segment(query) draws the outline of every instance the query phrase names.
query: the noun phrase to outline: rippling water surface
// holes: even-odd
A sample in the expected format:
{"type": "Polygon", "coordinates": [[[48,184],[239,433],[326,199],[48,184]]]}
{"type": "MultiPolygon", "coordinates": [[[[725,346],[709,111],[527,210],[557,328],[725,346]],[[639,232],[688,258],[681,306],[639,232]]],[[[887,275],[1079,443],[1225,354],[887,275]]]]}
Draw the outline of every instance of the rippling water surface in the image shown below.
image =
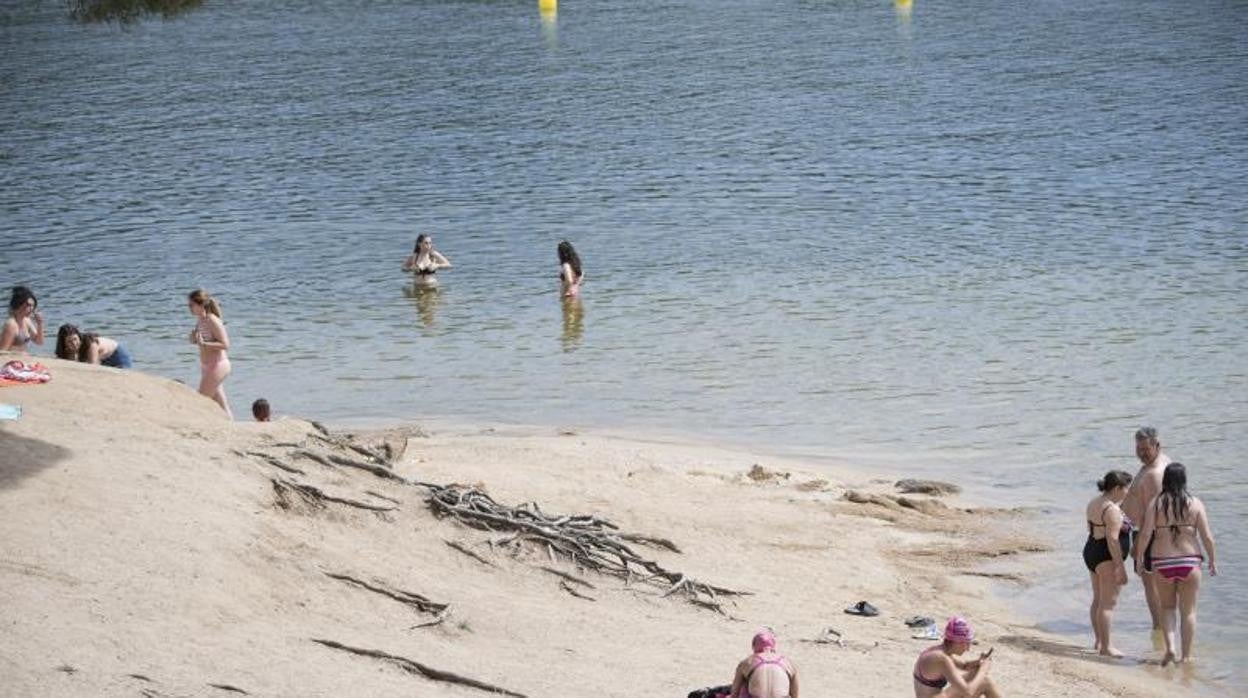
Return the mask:
{"type": "MultiPolygon", "coordinates": [[[[178,18],[120,25],[72,24],[61,2],[9,2],[0,11],[0,284],[31,283],[52,326],[69,320],[124,341],[141,368],[194,383],[198,375],[184,293],[203,285],[221,298],[235,345],[229,391],[237,413],[262,394],[280,411],[337,421],[443,418],[663,430],[922,470],[964,482],[1006,502],[1038,501],[1053,513],[1043,524],[1065,549],[1057,579],[1037,587],[1035,612],[1052,627],[1087,633],[1080,519],[1095,478],[1111,467],[1135,468],[1130,434],[1141,423],[1157,424],[1170,454],[1190,466],[1192,490],[1205,498],[1221,541],[1222,575],[1205,588],[1197,684],[1244,689],[1248,586],[1243,579],[1248,481],[1238,461],[1248,440],[1248,197],[1248,55],[1242,2],[923,2],[906,11],[883,1],[566,0],[553,20],[527,1],[206,2],[178,18]],[[397,269],[417,232],[426,231],[453,263],[437,293],[419,293],[397,269]],[[555,242],[575,241],[589,275],[581,304],[563,305],[557,296],[555,242]]],[[[1137,587],[1120,613],[1125,634],[1146,635],[1137,587]]]]}

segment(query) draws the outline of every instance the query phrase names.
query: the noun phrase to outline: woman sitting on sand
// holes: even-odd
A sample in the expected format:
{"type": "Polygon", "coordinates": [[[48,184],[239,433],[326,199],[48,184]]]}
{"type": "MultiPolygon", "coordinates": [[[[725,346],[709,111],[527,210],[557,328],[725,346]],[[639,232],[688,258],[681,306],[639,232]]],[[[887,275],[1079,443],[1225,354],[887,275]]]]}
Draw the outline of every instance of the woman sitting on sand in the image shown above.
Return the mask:
{"type": "Polygon", "coordinates": [[[211,398],[220,405],[230,419],[233,419],[223,388],[223,382],[231,371],[231,365],[227,354],[230,344],[217,302],[202,289],[198,289],[188,294],[188,309],[197,320],[196,325],[189,335],[190,342],[199,346],[201,372],[200,393],[211,398]]]}
{"type": "Polygon", "coordinates": [[[752,654],[741,661],[737,666],[732,685],[731,694],[732,698],[799,698],[797,672],[791,661],[775,652],[776,639],[770,630],[760,630],[752,639],[752,654]]]}
{"type": "Polygon", "coordinates": [[[14,286],[12,291],[9,307],[9,316],[0,328],[0,351],[11,351],[27,353],[30,342],[42,346],[44,339],[43,317],[37,310],[37,300],[33,293],[26,286],[14,286]]]}
{"type": "Polygon", "coordinates": [[[432,238],[424,234],[419,234],[412,254],[407,257],[403,265],[403,270],[415,273],[415,282],[420,285],[429,286],[435,286],[437,282],[435,275],[438,269],[448,268],[452,266],[448,259],[440,253],[433,249],[433,243],[432,238]]]}
{"type": "Polygon", "coordinates": [[[557,247],[557,253],[560,264],[560,276],[561,292],[564,297],[571,297],[579,295],[579,288],[584,279],[583,269],[579,257],[570,242],[565,240],[560,242],[557,247]]]}
{"type": "Polygon", "coordinates": [[[82,334],[73,324],[64,324],[58,330],[55,354],[58,358],[71,361],[77,361],[123,369],[132,368],[132,362],[128,353],[120,343],[113,339],[90,333],[82,334]]]}
{"type": "Polygon", "coordinates": [[[975,660],[966,663],[956,658],[969,651],[974,635],[968,623],[960,617],[949,618],[944,631],[942,644],[929,647],[920,654],[913,670],[913,682],[916,698],[927,698],[933,696],[955,696],[969,698],[999,698],[1000,694],[988,676],[991,663],[991,649],[975,660]]]}
{"type": "Polygon", "coordinates": [[[1095,640],[1095,647],[1102,656],[1122,657],[1110,642],[1110,622],[1120,588],[1128,582],[1124,562],[1130,553],[1130,533],[1132,526],[1119,507],[1126,495],[1133,476],[1123,471],[1115,470],[1107,473],[1097,484],[1101,494],[1090,501],[1086,508],[1085,517],[1089,533],[1083,549],[1083,558],[1090,573],[1093,593],[1090,614],[1095,640]]]}
{"type": "Polygon", "coordinates": [[[1157,576],[1156,583],[1160,594],[1162,627],[1166,651],[1162,661],[1163,667],[1175,660],[1175,640],[1176,606],[1181,613],[1181,655],[1179,663],[1190,659],[1196,620],[1195,611],[1198,592],[1202,581],[1201,564],[1207,557],[1209,576],[1216,576],[1215,547],[1205,508],[1202,502],[1187,491],[1185,467],[1180,463],[1171,463],[1164,470],[1161,492],[1148,509],[1140,537],[1145,567],[1157,576]]]}

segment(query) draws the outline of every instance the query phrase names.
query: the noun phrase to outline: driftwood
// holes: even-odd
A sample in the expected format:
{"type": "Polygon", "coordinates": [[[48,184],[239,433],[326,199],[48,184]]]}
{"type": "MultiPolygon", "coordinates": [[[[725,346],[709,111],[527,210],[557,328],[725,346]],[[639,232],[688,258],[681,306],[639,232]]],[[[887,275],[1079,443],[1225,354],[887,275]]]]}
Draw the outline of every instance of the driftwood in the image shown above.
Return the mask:
{"type": "Polygon", "coordinates": [[[534,502],[512,507],[502,505],[480,490],[458,486],[434,487],[427,502],[437,515],[451,517],[468,526],[493,532],[511,532],[519,534],[506,540],[510,543],[535,543],[553,558],[562,557],[573,564],[634,583],[646,584],[663,590],[663,597],[680,592],[690,603],[726,614],[718,600],[718,596],[739,596],[748,594],[694,580],[680,573],[668,570],[656,562],[642,557],[626,544],[612,522],[591,515],[547,516],[534,502]]]}
{"type": "Polygon", "coordinates": [[[393,663],[408,672],[436,681],[465,686],[491,693],[519,698],[529,698],[524,694],[446,671],[437,669],[411,659],[381,651],[347,646],[331,640],[312,638],[311,641],[329,648],[393,663]]]}
{"type": "MultiPolygon", "coordinates": [[[[679,554],[681,548],[666,538],[620,531],[611,521],[592,515],[547,515],[534,501],[513,507],[501,504],[475,486],[457,484],[441,485],[406,479],[394,471],[385,456],[336,436],[313,434],[312,441],[331,447],[312,449],[311,444],[290,450],[289,456],[304,458],[332,468],[345,467],[361,470],[390,482],[420,488],[426,492],[426,503],[438,517],[448,517],[476,529],[505,535],[488,539],[491,548],[508,547],[517,555],[526,550],[543,551],[553,565],[565,560],[578,568],[587,569],[624,580],[626,586],[650,587],[665,597],[679,595],[694,605],[727,615],[719,597],[736,597],[750,594],[697,581],[638,554],[629,543],[664,549],[679,554]],[[342,454],[348,451],[369,460],[342,454]]],[[[287,509],[292,492],[319,509],[328,501],[377,512],[398,509],[399,500],[368,490],[368,494],[393,504],[387,507],[329,495],[313,486],[277,477],[273,481],[279,505],[287,509]]],[[[444,541],[450,547],[486,565],[493,565],[489,560],[459,543],[444,541]]],[[[262,457],[275,467],[290,466],[275,456],[262,457]]],[[[559,573],[567,582],[589,584],[575,577],[559,573]]]]}

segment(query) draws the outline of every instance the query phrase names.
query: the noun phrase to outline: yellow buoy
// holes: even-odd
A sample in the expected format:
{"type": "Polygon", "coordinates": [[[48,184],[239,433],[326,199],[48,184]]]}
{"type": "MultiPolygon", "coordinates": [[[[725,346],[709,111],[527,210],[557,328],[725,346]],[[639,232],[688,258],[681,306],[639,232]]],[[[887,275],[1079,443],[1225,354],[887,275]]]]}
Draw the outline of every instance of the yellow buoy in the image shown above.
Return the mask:
{"type": "Polygon", "coordinates": [[[538,0],[538,5],[539,13],[544,14],[552,14],[557,12],[557,0],[538,0]]]}

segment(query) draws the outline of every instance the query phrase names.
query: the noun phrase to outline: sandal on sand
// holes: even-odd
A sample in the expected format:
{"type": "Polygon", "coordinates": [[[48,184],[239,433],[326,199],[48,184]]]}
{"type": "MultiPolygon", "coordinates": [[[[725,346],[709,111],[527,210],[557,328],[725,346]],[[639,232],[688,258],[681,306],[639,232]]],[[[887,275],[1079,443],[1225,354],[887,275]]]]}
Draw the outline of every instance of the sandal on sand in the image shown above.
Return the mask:
{"type": "Polygon", "coordinates": [[[920,628],[935,625],[935,620],[929,617],[919,616],[915,615],[908,618],[903,622],[909,627],[914,628],[920,628]]]}
{"type": "Polygon", "coordinates": [[[941,634],[937,627],[933,623],[933,625],[924,626],[920,631],[912,635],[912,639],[925,640],[932,640],[941,639],[941,634]]]}
{"type": "Polygon", "coordinates": [[[845,613],[855,615],[871,617],[879,615],[879,610],[867,601],[861,601],[856,604],[848,608],[844,609],[845,613]]]}

